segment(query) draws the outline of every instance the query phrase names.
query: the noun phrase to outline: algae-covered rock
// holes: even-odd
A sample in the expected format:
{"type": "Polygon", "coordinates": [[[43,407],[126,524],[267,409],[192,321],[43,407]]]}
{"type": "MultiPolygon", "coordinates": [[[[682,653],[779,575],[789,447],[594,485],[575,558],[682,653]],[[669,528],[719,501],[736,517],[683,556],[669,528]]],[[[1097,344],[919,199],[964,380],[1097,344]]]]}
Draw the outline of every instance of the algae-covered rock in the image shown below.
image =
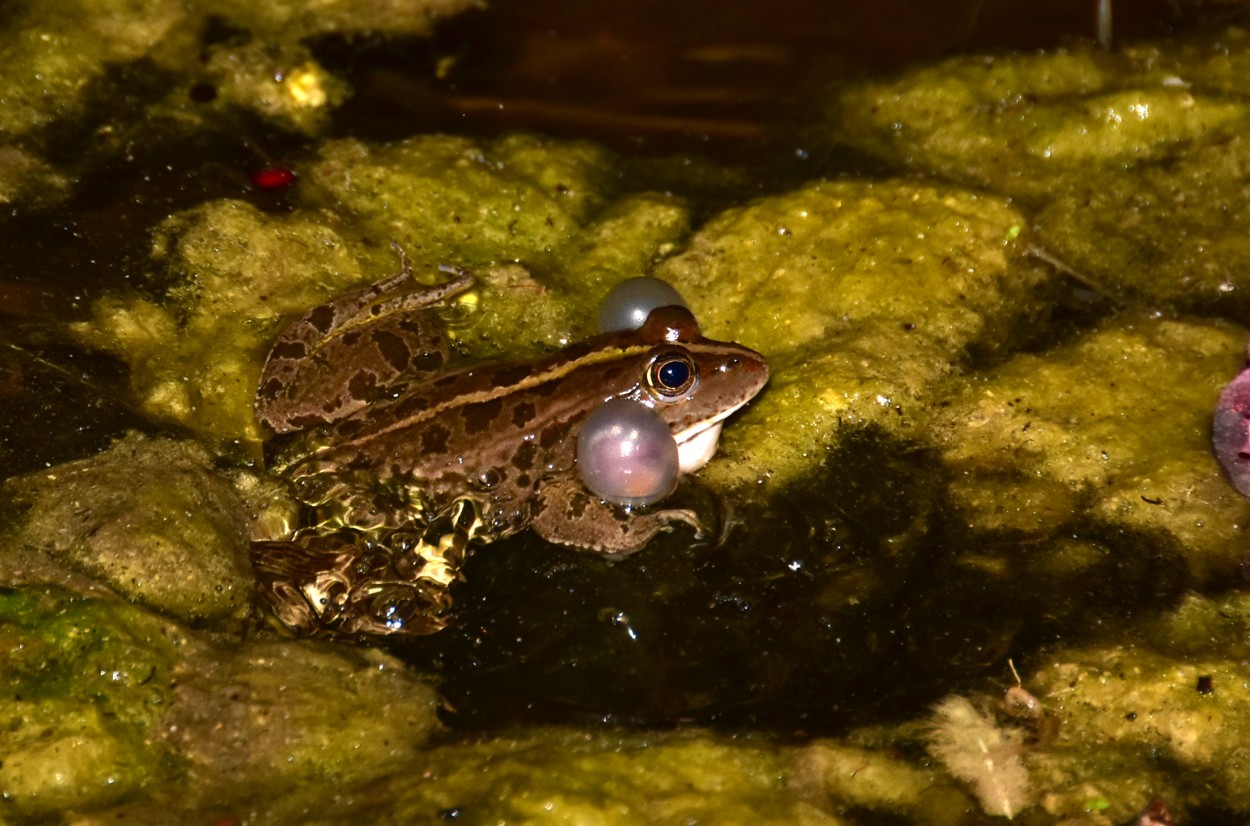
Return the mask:
{"type": "Polygon", "coordinates": [[[436,22],[480,5],[480,0],[380,0],[310,3],[298,0],[255,3],[224,0],[190,4],[169,0],[53,0],[46,2],[17,1],[6,4],[0,38],[0,184],[0,202],[42,207],[61,202],[80,181],[91,181],[101,167],[132,166],[156,155],[176,156],[178,166],[221,163],[217,151],[254,143],[257,126],[240,128],[240,120],[264,124],[260,129],[316,135],[324,131],[333,112],[350,96],[348,83],[321,63],[311,47],[316,38],[373,36],[426,37],[436,22]],[[197,147],[190,159],[179,151],[190,144],[197,147]],[[58,166],[50,169],[44,158],[53,158],[58,166]]]}
{"type": "MultiPolygon", "coordinates": [[[[199,84],[210,84],[213,91],[212,108],[225,111],[232,107],[249,110],[273,124],[304,133],[315,134],[325,127],[331,113],[350,96],[346,82],[333,75],[315,61],[309,49],[301,43],[291,43],[276,47],[271,41],[259,40],[241,45],[236,43],[216,44],[210,48],[199,84]]],[[[178,105],[186,92],[180,88],[171,104],[178,105]]]]}
{"type": "Polygon", "coordinates": [[[457,325],[456,336],[474,355],[520,357],[556,348],[594,332],[597,302],[615,282],[644,273],[648,265],[685,234],[688,219],[684,204],[670,197],[642,193],[614,201],[618,172],[613,158],[602,148],[583,142],[557,142],[516,134],[484,144],[452,136],[417,137],[389,146],[374,146],[355,141],[336,141],[324,146],[308,174],[310,203],[326,205],[344,214],[373,241],[396,240],[411,255],[418,270],[452,263],[467,267],[480,278],[482,299],[472,320],[457,325]]]}
{"type": "Polygon", "coordinates": [[[355,782],[380,775],[411,761],[439,725],[435,717],[436,695],[395,660],[382,654],[314,649],[297,641],[236,646],[211,644],[180,625],[115,599],[85,598],[54,587],[27,587],[0,591],[0,678],[3,682],[0,787],[7,822],[30,822],[69,811],[88,812],[138,799],[145,802],[144,822],[168,822],[209,816],[237,817],[260,801],[312,785],[355,782]]]}
{"type": "Polygon", "coordinates": [[[16,3],[7,11],[8,17],[0,47],[0,81],[4,88],[5,106],[0,109],[0,131],[19,136],[60,119],[79,114],[89,98],[93,82],[99,82],[111,66],[147,58],[163,62],[171,50],[184,46],[177,32],[188,16],[184,5],[173,0],[94,2],[67,1],[48,3],[16,3]]]}
{"type": "Polygon", "coordinates": [[[966,822],[969,804],[967,796],[942,776],[935,766],[918,765],[901,757],[896,749],[860,745],[853,735],[843,740],[816,740],[796,750],[795,766],[790,775],[789,786],[807,800],[832,802],[839,808],[851,808],[878,813],[884,817],[898,817],[912,823],[936,826],[966,822]]]}
{"type": "Polygon", "coordinates": [[[110,73],[146,60],[163,71],[189,80],[200,76],[201,46],[211,46],[210,73],[220,79],[229,99],[265,114],[274,114],[274,107],[263,102],[274,94],[286,98],[279,114],[300,123],[292,111],[302,107],[316,109],[333,102],[339,82],[325,77],[315,85],[328,91],[326,101],[300,100],[309,87],[308,75],[325,71],[309,61],[285,62],[305,38],[333,33],[352,34],[381,31],[411,36],[429,35],[435,21],[478,5],[477,0],[374,0],[364,3],[333,2],[310,4],[303,1],[252,3],[227,0],[191,5],[171,0],[108,0],[104,2],[57,0],[50,2],[14,2],[6,11],[6,25],[0,39],[0,79],[6,104],[0,111],[0,131],[20,136],[50,124],[80,116],[94,101],[92,96],[107,88],[110,73]],[[204,43],[211,26],[233,32],[227,42],[204,43]],[[249,41],[268,43],[269,57],[264,59],[249,41]],[[252,92],[234,94],[250,87],[252,92]]]}
{"type": "Polygon", "coordinates": [[[223,803],[215,799],[223,789],[230,789],[230,801],[256,799],[326,783],[350,785],[389,774],[417,761],[430,737],[441,729],[435,713],[439,703],[437,694],[398,661],[378,651],[318,646],[306,642],[285,641],[253,644],[182,660],[175,671],[176,680],[160,740],[190,764],[199,782],[194,810],[223,803]]]}
{"type": "Polygon", "coordinates": [[[1187,807],[1230,813],[1250,811],[1250,779],[1244,759],[1245,721],[1250,718],[1250,697],[1241,660],[1217,655],[1176,659],[1135,645],[1112,645],[1060,650],[1033,676],[1034,690],[1058,721],[1057,740],[1028,758],[1034,779],[1049,792],[1041,798],[1042,809],[1053,816],[1073,816],[1099,801],[1109,823],[1124,822],[1143,807],[1145,797],[1162,797],[1180,823],[1187,807]]]}
{"type": "Polygon", "coordinates": [[[1134,537],[1143,559],[1177,554],[1196,585],[1226,584],[1247,551],[1240,526],[1250,517],[1250,504],[1234,492],[1221,475],[1210,448],[1210,416],[1221,387],[1243,358],[1244,331],[1227,323],[1173,320],[1128,312],[1112,318],[1071,343],[1045,353],[1019,355],[985,374],[955,381],[952,396],[935,419],[934,436],[950,471],[953,520],[967,526],[969,549],[983,549],[994,538],[1032,545],[1054,536],[1059,544],[1033,561],[1037,568],[1072,584],[1101,564],[1102,551],[1078,550],[1072,525],[1085,519],[1134,537]]]}
{"type": "Polygon", "coordinates": [[[871,424],[900,439],[920,438],[937,385],[975,348],[997,353],[1024,336],[1031,317],[1040,311],[1048,276],[1026,254],[1020,231],[1024,218],[1004,200],[955,189],[942,189],[901,181],[839,181],[816,183],[725,212],[706,223],[682,253],[665,262],[656,272],[682,290],[708,336],[734,339],[761,350],[769,359],[773,374],[768,391],[724,436],[725,451],[739,460],[712,465],[706,475],[720,483],[752,484],[767,477],[783,483],[817,467],[845,431],[871,424]]]}
{"type": "MultiPolygon", "coordinates": [[[[98,456],[6,482],[5,494],[25,511],[20,531],[7,539],[5,553],[12,561],[22,548],[45,551],[71,569],[107,584],[119,594],[187,621],[236,622],[250,614],[254,587],[248,552],[248,528],[243,503],[227,482],[209,471],[210,456],[200,448],[184,443],[132,435],[98,456]]],[[[8,573],[20,582],[28,576],[21,566],[8,566],[8,573]]]]}
{"type": "Polygon", "coordinates": [[[1019,196],[1044,197],[1059,182],[1113,168],[1166,158],[1182,146],[1205,139],[1235,134],[1250,113],[1245,101],[1229,96],[1223,88],[1208,91],[1189,82],[1187,68],[1165,59],[1126,52],[1106,52],[1088,43],[1050,54],[966,55],[909,71],[898,77],[850,85],[838,97],[832,137],[919,171],[938,172],[949,179],[1019,196]]]}
{"type": "MultiPolygon", "coordinates": [[[[670,733],[584,732],[555,728],[429,749],[411,771],[398,772],[378,782],[326,800],[318,810],[318,822],[400,824],[444,819],[472,823],[618,824],[711,822],[833,826],[848,822],[832,813],[835,808],[813,791],[810,799],[788,787],[786,778],[795,762],[794,751],[759,742],[726,740],[705,732],[670,733]]],[[[280,824],[298,817],[303,807],[294,800],[281,802],[258,818],[257,824],[280,824]]]]}
{"type": "Polygon", "coordinates": [[[1243,317],[1250,304],[1250,250],[1244,230],[1250,215],[1250,195],[1241,183],[1250,169],[1250,144],[1239,135],[1197,147],[1159,163],[1056,187],[1036,215],[1037,240],[1052,254],[1077,271],[1082,279],[1118,298],[1150,306],[1243,317]]]}
{"type": "Polygon", "coordinates": [[[1250,35],[1236,28],[1216,33],[1137,45],[1110,54],[1085,45],[1050,53],[958,57],[887,79],[849,85],[838,97],[831,137],[905,168],[1014,196],[1036,211],[1036,243],[1091,284],[1117,298],[1204,313],[1245,311],[1250,255],[1241,228],[1249,202],[1240,181],[1247,162],[1243,134],[1250,111],[1243,80],[1250,61],[1250,35]]]}
{"type": "Polygon", "coordinates": [[[181,644],[168,622],[136,608],[111,600],[85,599],[54,588],[29,588],[0,591],[0,681],[0,718],[4,721],[0,747],[5,756],[0,769],[0,793],[6,802],[5,816],[45,816],[73,809],[98,808],[181,775],[182,763],[167,749],[150,742],[172,698],[171,679],[181,644]]]}

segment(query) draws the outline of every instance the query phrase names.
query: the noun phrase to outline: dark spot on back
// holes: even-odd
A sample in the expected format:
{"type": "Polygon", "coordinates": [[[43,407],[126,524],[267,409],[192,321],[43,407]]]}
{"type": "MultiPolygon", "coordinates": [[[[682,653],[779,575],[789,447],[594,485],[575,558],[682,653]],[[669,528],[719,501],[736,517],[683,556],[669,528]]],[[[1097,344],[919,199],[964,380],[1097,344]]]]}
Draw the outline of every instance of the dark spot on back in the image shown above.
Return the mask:
{"type": "Polygon", "coordinates": [[[438,351],[422,351],[412,356],[410,364],[410,369],[415,372],[435,372],[442,368],[444,361],[444,354],[438,351]]]}
{"type": "Polygon", "coordinates": [[[502,410],[502,401],[498,399],[493,399],[487,401],[469,404],[462,408],[461,415],[467,433],[474,434],[486,431],[491,425],[497,421],[502,410]]]}
{"type": "Polygon", "coordinates": [[[540,397],[548,397],[560,389],[561,383],[557,381],[551,380],[539,384],[532,388],[530,392],[540,397]]]}
{"type": "Polygon", "coordinates": [[[306,319],[311,326],[323,335],[329,331],[333,324],[336,314],[335,310],[331,306],[324,305],[316,308],[309,312],[306,319]]]}
{"type": "Polygon", "coordinates": [[[561,355],[568,360],[575,360],[580,358],[592,351],[593,345],[584,341],[572,344],[566,347],[561,351],[561,355]]]}
{"type": "Polygon", "coordinates": [[[307,353],[307,349],[304,343],[300,341],[279,341],[273,347],[269,356],[270,360],[279,358],[286,359],[301,359],[305,357],[307,353]]]}
{"type": "Polygon", "coordinates": [[[553,425],[542,430],[539,436],[539,443],[543,449],[549,449],[559,443],[566,432],[566,428],[559,425],[553,425]]]}
{"type": "Polygon", "coordinates": [[[516,404],[513,410],[512,421],[516,427],[524,427],[536,414],[536,409],[534,404],[530,402],[521,402],[516,404]]]}
{"type": "Polygon", "coordinates": [[[353,399],[369,402],[375,400],[381,396],[382,387],[378,384],[376,375],[368,371],[361,370],[353,374],[348,384],[348,391],[353,399]]]}
{"type": "MultiPolygon", "coordinates": [[[[397,322],[397,326],[401,329],[415,337],[421,335],[425,332],[423,328],[430,326],[423,322],[419,315],[410,315],[402,318],[397,322]]],[[[436,342],[441,338],[436,335],[431,335],[426,337],[436,342]]]]}
{"type": "MultiPolygon", "coordinates": [[[[347,419],[336,422],[334,428],[334,437],[341,439],[349,439],[353,437],[363,429],[364,422],[360,420],[355,420],[347,419]]],[[[326,439],[330,439],[327,435],[326,439]]]]}
{"type": "Polygon", "coordinates": [[[512,459],[512,464],[520,470],[524,471],[530,469],[533,465],[537,449],[533,442],[526,442],[521,444],[515,453],[512,459]]]}
{"type": "Polygon", "coordinates": [[[492,372],[490,383],[492,387],[499,388],[511,387],[529,376],[532,371],[531,367],[524,364],[518,365],[505,365],[497,368],[492,372]]]}
{"type": "Polygon", "coordinates": [[[312,414],[303,414],[289,419],[288,424],[294,429],[300,430],[312,428],[326,423],[326,419],[312,414]]]}
{"type": "Polygon", "coordinates": [[[397,372],[401,372],[408,367],[411,351],[403,337],[388,331],[375,331],[372,335],[372,339],[383,359],[397,372]]]}
{"type": "Polygon", "coordinates": [[[278,397],[281,392],[287,385],[282,379],[275,377],[268,380],[262,385],[258,391],[258,396],[264,399],[273,399],[278,397]]]}
{"type": "Polygon", "coordinates": [[[422,452],[427,455],[442,453],[446,451],[449,432],[446,427],[438,424],[432,424],[421,431],[422,452]]]}

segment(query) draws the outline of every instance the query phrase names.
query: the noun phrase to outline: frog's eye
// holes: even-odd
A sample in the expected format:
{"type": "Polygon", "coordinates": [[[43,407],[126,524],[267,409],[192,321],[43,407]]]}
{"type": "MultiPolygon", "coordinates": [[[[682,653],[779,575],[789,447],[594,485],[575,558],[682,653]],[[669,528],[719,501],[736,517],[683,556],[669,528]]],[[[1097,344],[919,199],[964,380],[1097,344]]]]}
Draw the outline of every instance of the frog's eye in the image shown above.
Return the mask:
{"type": "Polygon", "coordinates": [[[694,385],[697,378],[697,372],[694,362],[686,353],[668,352],[655,357],[647,368],[646,383],[653,392],[663,397],[674,397],[688,393],[694,385]]]}

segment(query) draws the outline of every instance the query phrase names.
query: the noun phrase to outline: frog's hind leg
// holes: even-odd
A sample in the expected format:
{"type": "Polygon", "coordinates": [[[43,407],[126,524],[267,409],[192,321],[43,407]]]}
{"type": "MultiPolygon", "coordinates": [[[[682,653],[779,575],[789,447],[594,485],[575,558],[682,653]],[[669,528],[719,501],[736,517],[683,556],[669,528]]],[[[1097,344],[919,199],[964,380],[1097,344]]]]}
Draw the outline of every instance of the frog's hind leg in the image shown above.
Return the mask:
{"type": "Polygon", "coordinates": [[[295,541],[258,543],[253,546],[253,562],[262,601],[268,604],[279,621],[300,635],[427,635],[439,631],[449,623],[452,604],[450,586],[462,578],[460,573],[471,541],[482,525],[479,509],[470,500],[459,500],[419,533],[399,529],[377,541],[357,533],[353,542],[345,542],[342,535],[307,536],[295,541]]]}
{"type": "Polygon", "coordinates": [[[280,623],[301,636],[432,634],[447,626],[451,599],[445,586],[417,578],[411,580],[399,575],[388,550],[369,546],[369,542],[345,543],[337,537],[308,537],[299,541],[259,543],[253,547],[253,566],[257,576],[259,597],[280,623]]]}
{"type": "Polygon", "coordinates": [[[255,401],[256,418],[279,434],[335,422],[382,398],[392,395],[397,388],[440,372],[451,351],[445,336],[435,319],[422,312],[471,288],[476,281],[470,273],[447,265],[438,269],[455,277],[445,283],[429,286],[416,284],[408,257],[399,248],[401,271],[368,286],[343,295],[313,309],[289,325],[273,345],[262,372],[255,401]]]}

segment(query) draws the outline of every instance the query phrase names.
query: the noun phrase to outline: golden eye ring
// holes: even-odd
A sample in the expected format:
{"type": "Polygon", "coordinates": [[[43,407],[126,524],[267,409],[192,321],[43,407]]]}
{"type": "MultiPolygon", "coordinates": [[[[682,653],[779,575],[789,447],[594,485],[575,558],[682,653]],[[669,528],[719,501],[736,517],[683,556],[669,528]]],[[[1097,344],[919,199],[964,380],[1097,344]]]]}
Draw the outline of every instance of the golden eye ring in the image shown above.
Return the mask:
{"type": "Polygon", "coordinates": [[[690,394],[697,381],[698,375],[696,366],[693,360],[686,352],[666,351],[654,357],[648,365],[645,376],[647,386],[654,396],[663,400],[670,400],[690,394]]]}

